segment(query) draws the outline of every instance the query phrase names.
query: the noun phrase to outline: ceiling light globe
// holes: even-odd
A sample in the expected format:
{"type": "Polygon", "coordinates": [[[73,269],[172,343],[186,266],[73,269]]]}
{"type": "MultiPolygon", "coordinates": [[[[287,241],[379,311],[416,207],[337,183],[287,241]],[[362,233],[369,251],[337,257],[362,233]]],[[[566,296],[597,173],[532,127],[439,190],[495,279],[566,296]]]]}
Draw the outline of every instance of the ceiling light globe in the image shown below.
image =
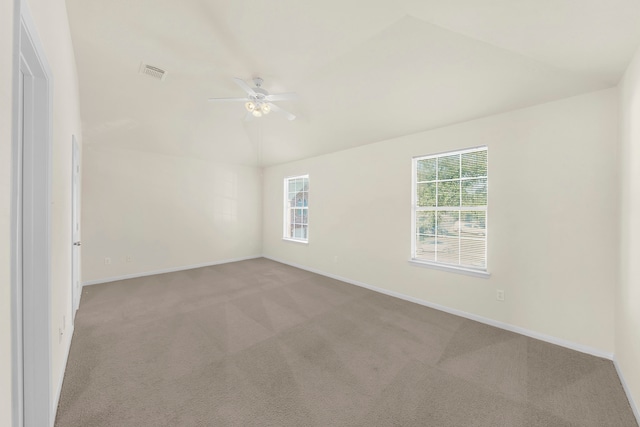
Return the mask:
{"type": "Polygon", "coordinates": [[[262,116],[262,112],[260,110],[256,109],[255,108],[252,112],[252,115],[255,117],[260,117],[262,116]]]}
{"type": "Polygon", "coordinates": [[[255,111],[256,107],[256,105],[252,102],[250,101],[245,104],[245,109],[246,107],[247,111],[251,112],[255,111]]]}
{"type": "Polygon", "coordinates": [[[261,109],[263,114],[267,114],[271,111],[271,107],[267,104],[264,104],[261,109]]]}

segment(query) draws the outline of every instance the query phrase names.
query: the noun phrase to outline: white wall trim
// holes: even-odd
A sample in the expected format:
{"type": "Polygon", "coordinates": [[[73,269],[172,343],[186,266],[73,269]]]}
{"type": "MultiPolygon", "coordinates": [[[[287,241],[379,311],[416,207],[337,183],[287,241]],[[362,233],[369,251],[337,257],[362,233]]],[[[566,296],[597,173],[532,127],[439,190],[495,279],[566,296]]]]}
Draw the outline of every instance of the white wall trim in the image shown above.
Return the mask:
{"type": "Polygon", "coordinates": [[[613,354],[594,348],[530,330],[481,316],[448,307],[386,289],[374,286],[361,282],[329,273],[302,265],[285,261],[280,259],[264,255],[265,258],[288,265],[348,283],[411,302],[415,303],[441,311],[516,333],[536,339],[598,357],[613,360],[613,354]]]}
{"type": "Polygon", "coordinates": [[[617,359],[614,355],[613,362],[616,370],[628,400],[637,422],[640,426],[640,411],[637,404],[633,399],[633,396],[625,380],[625,378],[617,360],[617,359]]]}
{"type": "Polygon", "coordinates": [[[67,336],[66,342],[67,340],[65,355],[62,372],[60,373],[60,377],[56,391],[55,395],[53,396],[52,419],[51,427],[54,427],[55,422],[57,415],[57,410],[59,402],[61,395],[62,388],[71,347],[72,339],[74,332],[74,325],[70,323],[68,331],[65,331],[65,335],[67,336]]]}
{"type": "Polygon", "coordinates": [[[261,255],[254,255],[252,256],[242,257],[198,264],[191,265],[172,268],[131,274],[127,275],[105,278],[82,282],[82,287],[87,286],[117,281],[155,275],[181,271],[229,263],[254,259],[263,257],[261,255]]]}
{"type": "Polygon", "coordinates": [[[18,264],[19,260],[16,254],[20,246],[16,233],[21,225],[21,219],[18,215],[19,211],[16,206],[20,199],[19,177],[21,173],[17,166],[21,161],[21,157],[18,152],[21,146],[21,133],[19,129],[21,125],[21,117],[19,97],[21,96],[19,79],[20,67],[20,57],[21,11],[22,0],[14,0],[13,35],[12,68],[12,84],[11,157],[11,165],[12,169],[11,176],[11,201],[10,250],[11,264],[10,269],[11,315],[10,319],[11,339],[11,427],[22,427],[24,407],[23,402],[23,364],[21,347],[22,343],[22,308],[21,287],[18,281],[18,264]]]}
{"type": "Polygon", "coordinates": [[[410,265],[424,268],[428,268],[437,270],[444,271],[476,277],[487,279],[492,275],[489,272],[480,270],[474,270],[472,269],[439,263],[425,261],[417,259],[409,259],[408,261],[410,265]]]}

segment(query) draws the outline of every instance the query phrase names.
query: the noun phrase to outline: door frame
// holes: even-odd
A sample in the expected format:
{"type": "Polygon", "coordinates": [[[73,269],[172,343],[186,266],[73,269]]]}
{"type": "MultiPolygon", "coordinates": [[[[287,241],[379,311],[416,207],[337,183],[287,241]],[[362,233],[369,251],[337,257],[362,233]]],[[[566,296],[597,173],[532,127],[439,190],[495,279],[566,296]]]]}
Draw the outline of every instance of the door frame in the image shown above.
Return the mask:
{"type": "Polygon", "coordinates": [[[78,310],[81,296],[81,287],[80,283],[81,267],[80,226],[80,210],[81,180],[80,169],[81,161],[80,146],[75,135],[72,135],[72,174],[71,193],[72,201],[71,205],[72,217],[72,234],[71,239],[72,245],[71,264],[72,272],[72,301],[71,305],[72,309],[71,318],[72,325],[74,324],[76,312],[78,310]]]}
{"type": "Polygon", "coordinates": [[[52,96],[53,76],[25,0],[15,0],[13,75],[11,223],[11,247],[12,403],[13,427],[53,426],[53,416],[51,382],[51,244],[52,96]],[[25,94],[31,100],[24,101],[25,94]]]}

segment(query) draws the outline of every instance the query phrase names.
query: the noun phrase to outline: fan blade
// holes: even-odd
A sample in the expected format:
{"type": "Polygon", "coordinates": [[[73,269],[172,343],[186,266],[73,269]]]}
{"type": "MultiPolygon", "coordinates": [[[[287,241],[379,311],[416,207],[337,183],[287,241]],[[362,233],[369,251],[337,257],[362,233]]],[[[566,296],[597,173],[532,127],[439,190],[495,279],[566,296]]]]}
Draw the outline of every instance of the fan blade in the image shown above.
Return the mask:
{"type": "Polygon", "coordinates": [[[289,93],[275,94],[272,94],[265,97],[269,101],[277,101],[294,100],[298,99],[298,97],[297,93],[293,92],[289,93]]]}
{"type": "Polygon", "coordinates": [[[244,82],[244,80],[237,78],[233,78],[234,82],[250,95],[256,97],[257,95],[255,91],[244,82]]]}
{"type": "Polygon", "coordinates": [[[246,102],[249,100],[246,98],[210,98],[207,100],[215,102],[235,102],[239,101],[246,102]]]}
{"type": "Polygon", "coordinates": [[[295,115],[283,109],[272,103],[268,103],[272,110],[282,114],[290,121],[295,119],[296,117],[295,115]]]}

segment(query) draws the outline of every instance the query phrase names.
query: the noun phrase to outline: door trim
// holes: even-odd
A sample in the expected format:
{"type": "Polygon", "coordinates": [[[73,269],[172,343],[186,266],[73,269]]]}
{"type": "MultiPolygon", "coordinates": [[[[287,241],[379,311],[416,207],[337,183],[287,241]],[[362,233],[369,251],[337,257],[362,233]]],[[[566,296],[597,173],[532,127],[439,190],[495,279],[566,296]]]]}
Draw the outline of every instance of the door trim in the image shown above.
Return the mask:
{"type": "Polygon", "coordinates": [[[76,245],[76,239],[79,244],[81,239],[80,232],[80,218],[81,206],[80,202],[81,188],[81,181],[80,168],[81,160],[80,147],[77,139],[74,133],[72,136],[72,162],[71,193],[72,201],[71,205],[72,217],[72,230],[71,240],[72,244],[71,251],[72,286],[71,293],[71,324],[74,325],[75,321],[75,316],[79,306],[81,295],[81,247],[76,245]],[[77,233],[76,226],[78,227],[77,233]]]}
{"type": "Polygon", "coordinates": [[[12,405],[12,423],[14,427],[51,426],[54,421],[52,404],[51,377],[52,372],[51,359],[51,218],[52,73],[25,0],[15,0],[13,73],[11,227],[11,253],[12,405]],[[21,84],[22,71],[26,72],[24,82],[25,94],[32,90],[33,102],[23,102],[21,84]],[[30,108],[23,115],[23,104],[30,108]]]}

